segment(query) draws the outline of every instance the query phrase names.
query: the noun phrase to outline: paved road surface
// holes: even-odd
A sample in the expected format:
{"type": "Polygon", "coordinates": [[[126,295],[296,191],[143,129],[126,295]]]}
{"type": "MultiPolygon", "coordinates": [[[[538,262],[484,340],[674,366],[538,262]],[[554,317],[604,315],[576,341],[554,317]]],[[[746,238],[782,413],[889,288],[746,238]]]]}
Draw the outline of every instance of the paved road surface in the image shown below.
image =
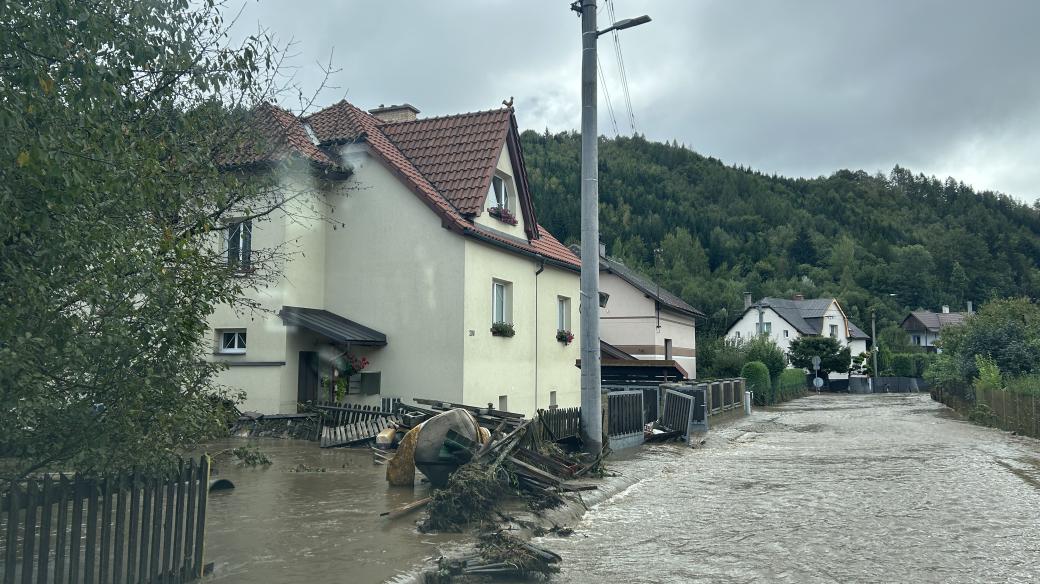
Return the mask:
{"type": "Polygon", "coordinates": [[[571,537],[539,540],[564,557],[563,573],[553,581],[570,583],[691,582],[1040,582],[1040,442],[961,422],[925,394],[868,396],[826,395],[803,398],[774,409],[765,409],[711,434],[705,446],[692,450],[676,446],[650,447],[632,459],[616,463],[614,469],[642,480],[630,489],[592,508],[571,537]]]}

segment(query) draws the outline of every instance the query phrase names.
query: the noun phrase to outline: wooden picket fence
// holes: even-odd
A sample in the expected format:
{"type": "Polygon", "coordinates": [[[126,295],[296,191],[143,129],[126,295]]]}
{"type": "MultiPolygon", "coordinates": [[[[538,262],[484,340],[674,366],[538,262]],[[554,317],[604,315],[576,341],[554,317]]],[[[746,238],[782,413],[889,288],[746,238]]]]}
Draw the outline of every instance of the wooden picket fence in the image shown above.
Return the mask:
{"type": "Polygon", "coordinates": [[[319,402],[311,406],[321,415],[320,447],[324,448],[353,445],[373,438],[392,423],[400,424],[402,418],[396,413],[382,410],[374,406],[363,406],[332,402],[319,402]]]}
{"type": "Polygon", "coordinates": [[[209,458],[203,455],[198,461],[182,462],[176,472],[162,478],[144,476],[140,473],[96,478],[58,474],[13,485],[0,496],[0,556],[3,560],[3,584],[59,583],[64,584],[180,583],[194,580],[202,575],[207,500],[210,465],[209,458]]]}
{"type": "Polygon", "coordinates": [[[580,436],[581,407],[567,408],[540,409],[537,414],[539,419],[534,425],[536,430],[542,433],[546,439],[553,441],[580,436]]]}

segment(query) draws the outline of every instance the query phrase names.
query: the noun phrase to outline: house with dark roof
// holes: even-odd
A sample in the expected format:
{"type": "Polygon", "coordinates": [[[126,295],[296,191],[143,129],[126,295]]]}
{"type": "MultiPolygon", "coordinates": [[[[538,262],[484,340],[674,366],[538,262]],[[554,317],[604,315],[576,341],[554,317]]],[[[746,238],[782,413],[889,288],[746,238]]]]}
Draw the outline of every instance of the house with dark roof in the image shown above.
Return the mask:
{"type": "Polygon", "coordinates": [[[490,403],[499,409],[527,413],[552,405],[575,406],[580,402],[580,372],[575,366],[579,350],[567,333],[578,328],[579,259],[538,223],[529,188],[516,120],[512,107],[422,119],[413,105],[383,106],[367,111],[343,101],[303,118],[269,104],[254,109],[259,139],[226,159],[228,169],[269,174],[287,196],[280,212],[232,225],[220,239],[229,262],[248,269],[251,255],[277,249],[283,258],[278,275],[264,288],[253,290],[251,299],[265,311],[244,315],[222,307],[211,316],[216,359],[228,365],[220,381],[246,393],[245,409],[267,412],[295,412],[299,402],[328,399],[338,386],[350,402],[378,404],[423,397],[480,405],[490,403]],[[351,362],[367,359],[366,370],[352,376],[351,362]]]}
{"type": "Polygon", "coordinates": [[[949,326],[956,326],[964,323],[967,318],[973,313],[972,303],[969,301],[966,312],[950,312],[950,307],[946,305],[942,306],[941,312],[936,312],[925,310],[915,310],[905,317],[899,326],[910,335],[910,341],[913,346],[922,347],[928,352],[939,352],[935,344],[943,329],[949,326]]]}
{"type": "MultiPolygon", "coordinates": [[[[745,294],[745,311],[728,329],[725,338],[736,341],[749,339],[763,333],[774,341],[786,354],[789,350],[790,343],[803,336],[828,336],[836,338],[844,345],[848,346],[853,356],[866,352],[870,336],[849,320],[837,299],[833,298],[806,299],[799,294],[790,299],[766,297],[752,303],[751,294],[745,294]]],[[[843,378],[844,374],[831,374],[832,378],[843,378]]]]}
{"type": "MultiPolygon", "coordinates": [[[[633,359],[678,371],[683,378],[692,379],[696,377],[696,318],[703,318],[704,314],[642,273],[607,255],[601,245],[600,256],[600,292],[605,298],[600,309],[600,336],[605,345],[627,357],[609,359],[607,352],[603,354],[604,367],[619,365],[632,366],[623,362],[633,359]]],[[[580,249],[572,245],[572,251],[579,255],[580,249]]]]}

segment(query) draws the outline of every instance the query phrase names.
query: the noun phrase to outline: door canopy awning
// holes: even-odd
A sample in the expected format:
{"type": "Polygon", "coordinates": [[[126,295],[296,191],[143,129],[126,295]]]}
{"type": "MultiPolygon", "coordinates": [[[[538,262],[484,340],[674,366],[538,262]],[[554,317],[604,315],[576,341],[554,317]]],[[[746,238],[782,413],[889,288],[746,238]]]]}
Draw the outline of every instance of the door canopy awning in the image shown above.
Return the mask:
{"type": "Polygon", "coordinates": [[[302,327],[321,335],[335,342],[354,345],[367,346],[386,346],[387,342],[385,334],[333,313],[325,310],[290,306],[283,306],[279,313],[285,325],[302,327]]]}

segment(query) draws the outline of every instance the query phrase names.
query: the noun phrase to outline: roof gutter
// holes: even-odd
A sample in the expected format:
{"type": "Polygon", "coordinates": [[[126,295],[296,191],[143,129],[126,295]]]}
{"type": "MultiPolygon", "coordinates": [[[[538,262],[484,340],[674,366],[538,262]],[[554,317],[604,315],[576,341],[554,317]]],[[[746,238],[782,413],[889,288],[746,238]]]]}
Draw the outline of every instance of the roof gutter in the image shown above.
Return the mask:
{"type": "Polygon", "coordinates": [[[487,236],[479,231],[471,228],[464,228],[461,234],[469,236],[481,241],[545,263],[551,265],[575,272],[580,272],[580,267],[547,257],[541,254],[516,247],[487,236]]]}

